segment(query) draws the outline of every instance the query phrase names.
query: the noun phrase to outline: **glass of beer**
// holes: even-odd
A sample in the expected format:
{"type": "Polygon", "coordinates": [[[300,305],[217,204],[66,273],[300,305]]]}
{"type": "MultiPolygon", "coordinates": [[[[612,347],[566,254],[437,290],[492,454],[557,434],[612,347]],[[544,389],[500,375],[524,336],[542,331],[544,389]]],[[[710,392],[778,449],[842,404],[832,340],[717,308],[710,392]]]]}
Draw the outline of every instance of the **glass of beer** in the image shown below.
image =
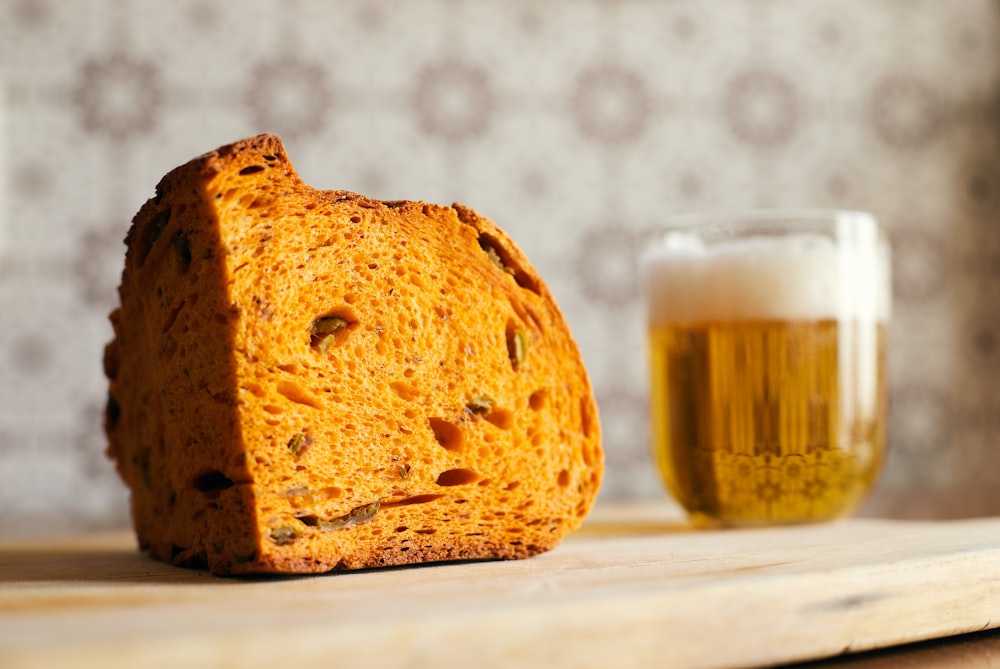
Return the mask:
{"type": "Polygon", "coordinates": [[[750,211],[727,214],[697,214],[675,217],[643,239],[641,258],[647,307],[653,444],[656,462],[666,486],[696,524],[738,526],[827,521],[852,513],[874,484],[882,464],[886,445],[887,392],[886,341],[891,302],[889,244],[875,217],[862,212],[750,211]]]}

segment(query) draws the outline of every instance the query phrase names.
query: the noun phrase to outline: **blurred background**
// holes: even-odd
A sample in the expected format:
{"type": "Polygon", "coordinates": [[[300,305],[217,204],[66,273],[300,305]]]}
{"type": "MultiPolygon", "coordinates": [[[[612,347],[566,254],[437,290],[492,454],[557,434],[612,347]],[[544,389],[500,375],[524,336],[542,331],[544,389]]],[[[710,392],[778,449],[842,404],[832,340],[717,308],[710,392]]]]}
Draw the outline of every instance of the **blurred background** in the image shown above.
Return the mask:
{"type": "Polygon", "coordinates": [[[105,457],[100,414],[106,391],[101,365],[130,219],[167,170],[219,145],[263,131],[280,133],[302,178],[316,187],[352,189],[382,199],[415,199],[472,205],[506,229],[535,263],[567,315],[595,384],[605,433],[607,475],[600,501],[664,497],[648,453],[644,328],[633,255],[633,234],[673,212],[749,206],[820,206],[870,210],[888,227],[895,249],[895,310],[891,333],[891,450],[886,471],[863,513],[913,517],[950,517],[1000,513],[1000,3],[995,0],[399,0],[243,0],[226,4],[207,0],[0,0],[0,537],[127,526],[127,495],[105,457]]]}

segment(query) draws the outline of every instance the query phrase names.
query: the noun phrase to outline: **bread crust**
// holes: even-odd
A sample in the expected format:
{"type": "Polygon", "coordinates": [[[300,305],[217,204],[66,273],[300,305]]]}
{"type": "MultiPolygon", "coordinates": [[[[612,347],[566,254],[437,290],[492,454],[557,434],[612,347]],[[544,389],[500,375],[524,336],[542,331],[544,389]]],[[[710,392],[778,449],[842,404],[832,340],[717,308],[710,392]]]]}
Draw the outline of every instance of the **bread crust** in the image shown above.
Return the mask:
{"type": "Polygon", "coordinates": [[[449,207],[414,201],[383,202],[344,190],[316,191],[298,178],[278,136],[261,134],[206,153],[167,174],[133,220],[128,236],[119,307],[110,314],[115,336],[105,349],[104,368],[110,382],[105,424],[109,454],[132,493],[132,514],[139,542],[153,557],[177,564],[206,567],[215,574],[304,573],[452,560],[524,558],[552,548],[587,515],[599,488],[604,466],[597,409],[583,361],[550,291],[521,250],[491,221],[459,203],[449,207]]]}

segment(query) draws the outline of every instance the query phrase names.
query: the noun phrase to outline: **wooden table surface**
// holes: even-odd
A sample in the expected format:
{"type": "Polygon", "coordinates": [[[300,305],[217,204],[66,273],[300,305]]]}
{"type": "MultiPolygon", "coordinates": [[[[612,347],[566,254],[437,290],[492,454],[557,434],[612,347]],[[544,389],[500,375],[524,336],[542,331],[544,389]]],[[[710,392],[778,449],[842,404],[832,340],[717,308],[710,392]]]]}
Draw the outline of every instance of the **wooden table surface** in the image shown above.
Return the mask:
{"type": "MultiPolygon", "coordinates": [[[[915,522],[857,519],[831,524],[749,530],[692,531],[665,506],[599,507],[583,527],[550,553],[518,562],[482,562],[389,569],[294,578],[224,579],[155,562],[137,553],[129,532],[0,543],[0,668],[220,666],[305,668],[338,666],[461,667],[748,667],[824,658],[1000,627],[1000,518],[941,522],[915,522]]],[[[939,641],[935,649],[978,643],[1000,661],[996,634],[939,641]]],[[[887,656],[864,654],[839,662],[880,662],[887,656]]],[[[896,657],[929,651],[927,646],[897,648],[896,657]]]]}
{"type": "Polygon", "coordinates": [[[994,669],[1000,666],[1000,628],[986,631],[936,639],[928,641],[841,656],[831,659],[807,663],[808,669],[994,669]]]}

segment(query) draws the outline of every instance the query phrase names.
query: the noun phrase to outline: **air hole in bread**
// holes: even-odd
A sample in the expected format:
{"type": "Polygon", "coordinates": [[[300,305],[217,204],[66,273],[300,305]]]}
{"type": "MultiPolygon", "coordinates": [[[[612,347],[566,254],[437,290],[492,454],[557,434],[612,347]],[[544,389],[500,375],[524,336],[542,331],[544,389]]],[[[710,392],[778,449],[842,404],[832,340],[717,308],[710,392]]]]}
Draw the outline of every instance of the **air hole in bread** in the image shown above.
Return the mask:
{"type": "Polygon", "coordinates": [[[464,435],[458,426],[442,418],[436,417],[429,417],[428,420],[430,426],[438,443],[447,450],[452,451],[457,451],[461,450],[464,444],[464,435]]]}
{"type": "Polygon", "coordinates": [[[395,500],[382,501],[381,508],[388,508],[428,503],[435,501],[445,496],[442,494],[422,494],[420,495],[414,495],[395,500]]]}
{"type": "Polygon", "coordinates": [[[353,309],[349,307],[343,307],[338,309],[332,310],[314,320],[310,325],[309,331],[310,339],[310,346],[323,354],[332,346],[340,346],[359,325],[358,319],[353,309]]]}
{"type": "Polygon", "coordinates": [[[105,418],[108,429],[113,429],[119,422],[121,415],[121,407],[115,398],[108,392],[105,414],[105,418]]]}
{"type": "Polygon", "coordinates": [[[397,381],[390,384],[390,387],[393,392],[402,399],[406,401],[416,401],[421,395],[420,391],[414,386],[408,383],[400,381],[397,381]]]}
{"type": "Polygon", "coordinates": [[[251,165],[241,169],[239,172],[239,175],[244,176],[257,173],[263,171],[266,167],[259,165],[251,165]]]}
{"type": "Polygon", "coordinates": [[[314,495],[315,498],[324,500],[337,499],[344,496],[344,491],[342,488],[335,486],[331,486],[320,489],[314,495]]]}
{"type": "Polygon", "coordinates": [[[594,428],[596,421],[593,406],[587,397],[581,397],[580,402],[581,424],[581,428],[585,437],[589,440],[593,435],[594,428]]]}
{"type": "Polygon", "coordinates": [[[492,263],[505,272],[513,276],[517,285],[536,294],[540,294],[539,281],[526,272],[514,259],[507,249],[493,236],[485,232],[480,232],[478,239],[479,245],[487,255],[492,263]]]}
{"type": "Polygon", "coordinates": [[[185,304],[187,300],[182,300],[175,308],[171,310],[165,323],[161,330],[162,333],[166,333],[172,328],[185,304]]]}
{"type": "Polygon", "coordinates": [[[425,282],[418,272],[411,271],[408,276],[409,282],[416,287],[421,290],[426,290],[427,287],[425,282]]]}
{"type": "Polygon", "coordinates": [[[484,415],[485,420],[497,427],[503,430],[508,430],[512,428],[514,424],[514,413],[510,410],[505,408],[493,407],[488,413],[484,415]]]}
{"type": "Polygon", "coordinates": [[[254,383],[247,383],[243,386],[245,390],[258,397],[264,397],[266,393],[262,387],[258,384],[254,383]]]}
{"type": "Polygon", "coordinates": [[[276,388],[277,392],[291,401],[303,405],[318,409],[321,408],[319,401],[299,385],[289,381],[282,381],[278,383],[276,388]]]}
{"type": "Polygon", "coordinates": [[[174,236],[171,241],[171,249],[175,257],[179,261],[181,268],[181,274],[185,273],[189,270],[192,260],[190,241],[186,233],[179,231],[174,236]]]}
{"type": "Polygon", "coordinates": [[[584,443],[581,453],[585,466],[592,467],[595,463],[595,458],[589,443],[584,443]]]}
{"type": "Polygon", "coordinates": [[[233,480],[220,471],[213,469],[205,472],[196,477],[192,483],[193,487],[210,499],[216,498],[222,491],[231,487],[235,484],[233,480]]]}
{"type": "Polygon", "coordinates": [[[528,399],[528,405],[531,410],[535,411],[539,411],[543,409],[546,403],[548,396],[548,391],[545,389],[541,389],[531,393],[528,399]]]}
{"type": "Polygon", "coordinates": [[[518,481],[513,481],[511,482],[510,482],[504,486],[504,490],[511,491],[515,489],[520,486],[520,482],[518,481]]]}
{"type": "Polygon", "coordinates": [[[477,482],[480,478],[478,473],[470,469],[464,468],[458,468],[447,470],[440,473],[436,480],[437,485],[446,487],[471,484],[477,482]]]}
{"type": "Polygon", "coordinates": [[[570,475],[568,469],[562,469],[559,473],[557,478],[557,482],[560,487],[567,487],[570,482],[570,475]]]}

